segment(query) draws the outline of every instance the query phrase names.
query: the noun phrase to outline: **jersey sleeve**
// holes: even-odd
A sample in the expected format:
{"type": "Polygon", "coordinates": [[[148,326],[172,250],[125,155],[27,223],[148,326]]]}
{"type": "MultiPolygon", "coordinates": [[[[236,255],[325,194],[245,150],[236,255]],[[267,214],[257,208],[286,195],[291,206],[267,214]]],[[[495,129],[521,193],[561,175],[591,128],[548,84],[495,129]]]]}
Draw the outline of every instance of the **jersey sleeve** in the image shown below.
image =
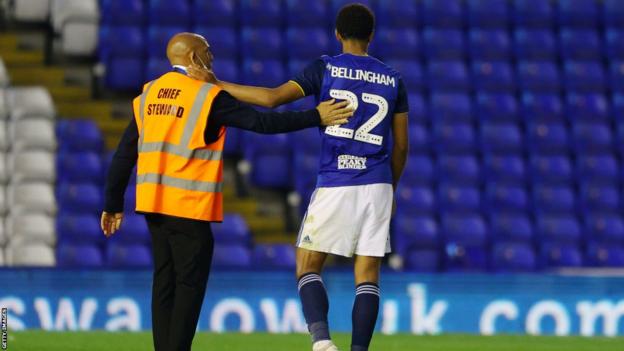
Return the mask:
{"type": "Polygon", "coordinates": [[[395,114],[400,113],[405,113],[409,111],[409,107],[406,89],[402,79],[400,77],[398,85],[398,92],[397,99],[394,112],[395,114]]]}
{"type": "Polygon", "coordinates": [[[319,94],[321,89],[325,67],[325,62],[322,58],[318,58],[309,64],[297,75],[290,80],[295,83],[300,87],[304,94],[304,96],[317,95],[319,94]]]}

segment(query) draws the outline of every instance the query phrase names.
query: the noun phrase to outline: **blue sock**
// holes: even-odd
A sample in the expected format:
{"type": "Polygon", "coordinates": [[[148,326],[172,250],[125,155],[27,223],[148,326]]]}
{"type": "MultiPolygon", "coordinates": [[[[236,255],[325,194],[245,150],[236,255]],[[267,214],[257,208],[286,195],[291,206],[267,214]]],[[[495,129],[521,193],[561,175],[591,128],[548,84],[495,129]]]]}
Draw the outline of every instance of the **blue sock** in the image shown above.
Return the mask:
{"type": "Polygon", "coordinates": [[[379,309],[380,290],[377,284],[368,282],[359,284],[356,288],[356,295],[352,313],[352,342],[351,351],[367,351],[374,331],[379,309]]]}
{"type": "Polygon", "coordinates": [[[306,273],[299,278],[298,285],[299,294],[305,319],[312,338],[312,343],[322,340],[329,340],[330,338],[327,316],[329,308],[329,303],[326,291],[320,275],[313,273],[306,273]]]}

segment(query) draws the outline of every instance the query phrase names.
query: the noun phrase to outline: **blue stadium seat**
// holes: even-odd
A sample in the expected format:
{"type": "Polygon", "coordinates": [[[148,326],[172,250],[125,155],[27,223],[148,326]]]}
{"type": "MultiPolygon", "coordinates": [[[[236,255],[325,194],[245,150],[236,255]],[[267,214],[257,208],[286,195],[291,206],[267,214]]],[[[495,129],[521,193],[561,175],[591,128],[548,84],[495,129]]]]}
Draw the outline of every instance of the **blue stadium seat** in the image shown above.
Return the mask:
{"type": "Polygon", "coordinates": [[[412,216],[416,214],[433,213],[436,209],[436,198],[429,186],[411,186],[406,184],[411,182],[402,182],[397,193],[397,211],[407,216],[412,216]]]}
{"type": "Polygon", "coordinates": [[[587,265],[601,267],[624,267],[624,248],[621,246],[615,246],[611,244],[590,244],[587,249],[585,255],[587,265]]]}
{"type": "Polygon", "coordinates": [[[619,121],[624,121],[624,93],[614,93],[613,96],[613,114],[615,118],[619,121]]]}
{"type": "Polygon", "coordinates": [[[599,122],[591,123],[583,122],[574,124],[572,130],[573,140],[573,144],[577,152],[581,152],[610,151],[613,145],[613,136],[611,127],[607,124],[599,122]]]}
{"type": "Polygon", "coordinates": [[[465,21],[465,15],[463,1],[459,0],[423,0],[423,16],[425,25],[440,28],[462,28],[465,21]]]}
{"type": "Polygon", "coordinates": [[[310,27],[329,28],[330,20],[334,20],[328,14],[328,0],[311,1],[307,0],[286,0],[286,14],[287,24],[289,28],[300,27],[310,27]]]}
{"type": "Polygon", "coordinates": [[[429,116],[434,122],[459,121],[468,122],[472,120],[472,110],[471,101],[469,95],[464,93],[434,92],[430,95],[429,116]]]}
{"type": "Polygon", "coordinates": [[[527,127],[527,146],[531,151],[544,153],[557,152],[562,153],[568,151],[569,147],[569,138],[567,129],[565,125],[560,123],[546,122],[537,122],[535,123],[529,123],[527,127]]]}
{"type": "Polygon", "coordinates": [[[618,181],[620,170],[616,157],[610,154],[591,155],[577,155],[577,176],[583,179],[587,179],[596,182],[601,182],[613,184],[618,181]]]}
{"type": "Polygon", "coordinates": [[[451,91],[455,91],[464,92],[470,90],[470,83],[467,71],[463,61],[430,61],[427,67],[428,85],[433,91],[442,91],[446,92],[451,91]]]}
{"type": "Polygon", "coordinates": [[[129,245],[137,244],[146,245],[150,245],[151,236],[145,219],[143,215],[132,213],[127,213],[124,217],[122,225],[117,233],[109,240],[111,243],[129,245]]]}
{"type": "Polygon", "coordinates": [[[545,269],[549,268],[572,267],[578,267],[582,266],[582,255],[579,249],[576,245],[564,244],[548,244],[541,245],[539,257],[540,266],[545,269]]]}
{"type": "Polygon", "coordinates": [[[104,142],[101,131],[93,119],[62,119],[57,121],[56,126],[56,131],[57,139],[59,142],[59,152],[67,151],[71,152],[82,151],[90,151],[98,153],[103,152],[104,142]]]}
{"type": "Polygon", "coordinates": [[[580,185],[579,198],[581,208],[584,213],[588,213],[592,211],[598,211],[604,213],[615,213],[620,209],[621,203],[620,194],[616,186],[592,183],[585,183],[580,185]]]}
{"type": "Polygon", "coordinates": [[[536,234],[540,243],[553,243],[576,244],[578,243],[581,237],[581,227],[576,217],[572,215],[538,215],[536,221],[536,234]]]}
{"type": "Polygon", "coordinates": [[[443,214],[441,218],[441,224],[442,232],[447,243],[447,245],[451,243],[459,245],[472,246],[479,246],[484,245],[487,239],[487,227],[482,217],[478,215],[458,214],[460,215],[443,214]]]}
{"type": "Polygon", "coordinates": [[[602,45],[601,40],[598,34],[595,30],[563,29],[560,33],[560,51],[561,57],[565,60],[598,60],[602,58],[602,45]]]}
{"type": "Polygon", "coordinates": [[[513,123],[518,121],[518,105],[515,96],[507,93],[492,93],[479,91],[473,101],[475,114],[478,120],[485,122],[509,122],[513,123]]]}
{"type": "Polygon", "coordinates": [[[555,155],[551,156],[543,155],[534,155],[530,157],[530,165],[531,175],[534,182],[557,184],[568,183],[572,180],[573,172],[573,168],[569,158],[563,155],[555,155]]]}
{"type": "Polygon", "coordinates": [[[544,94],[526,92],[523,93],[521,98],[522,106],[521,105],[522,116],[527,122],[532,121],[536,122],[541,121],[555,121],[564,122],[564,114],[563,116],[564,107],[563,103],[559,95],[550,93],[544,94]]]}
{"type": "Polygon", "coordinates": [[[622,218],[619,214],[613,214],[594,213],[585,216],[585,235],[588,242],[594,242],[618,244],[624,242],[624,222],[622,218]]]}
{"type": "Polygon", "coordinates": [[[268,135],[263,135],[248,133],[245,142],[245,158],[251,162],[252,169],[250,175],[251,182],[255,185],[263,187],[282,189],[287,189],[291,184],[291,174],[290,170],[291,160],[291,151],[288,142],[288,136],[284,134],[268,135]]]}
{"type": "Polygon", "coordinates": [[[438,225],[433,217],[425,216],[402,216],[395,219],[393,229],[393,238],[392,242],[394,249],[393,251],[404,257],[410,250],[417,248],[439,248],[441,239],[438,230],[438,225]]]}
{"type": "Polygon", "coordinates": [[[506,124],[482,123],[480,127],[481,143],[480,147],[482,151],[487,152],[510,153],[516,153],[521,151],[523,144],[523,137],[517,125],[508,123],[506,124]]]}
{"type": "Polygon", "coordinates": [[[616,59],[620,60],[624,59],[624,28],[620,29],[610,29],[606,31],[605,38],[605,49],[607,57],[612,60],[616,59]]]}
{"type": "Polygon", "coordinates": [[[144,70],[144,63],[143,58],[145,46],[145,41],[142,29],[140,27],[128,26],[120,26],[116,27],[100,26],[99,39],[98,58],[106,67],[104,82],[107,87],[120,90],[139,88],[144,82],[143,76],[144,70]]]}
{"type": "Polygon", "coordinates": [[[169,41],[174,35],[178,33],[187,31],[187,28],[183,27],[175,26],[151,26],[147,28],[147,53],[148,57],[162,57],[166,55],[167,45],[169,41]]]}
{"type": "MultiPolygon", "coordinates": [[[[408,92],[409,93],[417,92],[423,90],[425,84],[422,69],[420,63],[413,60],[387,60],[386,63],[388,65],[399,72],[403,81],[408,92]]],[[[412,110],[412,106],[410,102],[410,113],[412,110]]]]}
{"type": "Polygon", "coordinates": [[[433,128],[434,144],[437,149],[437,151],[445,153],[471,153],[475,149],[476,143],[476,134],[471,124],[451,121],[445,123],[436,121],[433,128]]]}
{"type": "Polygon", "coordinates": [[[460,156],[454,155],[446,155],[439,155],[437,167],[437,177],[439,181],[446,182],[451,182],[455,184],[465,184],[478,185],[480,181],[480,166],[476,158],[471,155],[464,155],[460,156]]]}
{"type": "Polygon", "coordinates": [[[421,94],[416,93],[408,94],[409,114],[409,123],[426,124],[428,120],[427,109],[428,109],[427,104],[425,100],[421,94]]]}
{"type": "Polygon", "coordinates": [[[485,206],[490,213],[502,212],[506,213],[515,212],[523,212],[528,208],[529,202],[527,193],[523,186],[517,185],[503,185],[503,183],[489,183],[486,187],[484,195],[484,202],[485,206]]]}
{"type": "Polygon", "coordinates": [[[434,167],[432,162],[429,156],[415,155],[410,155],[405,168],[404,175],[401,179],[401,184],[406,185],[427,184],[433,180],[434,172],[434,167]]]}
{"type": "Polygon", "coordinates": [[[469,26],[475,28],[506,28],[509,22],[511,12],[508,0],[473,0],[466,2],[469,26]]]}
{"type": "Polygon", "coordinates": [[[547,92],[558,93],[560,88],[560,76],[557,65],[553,62],[544,62],[520,62],[517,67],[518,82],[521,89],[533,92],[547,92]]]}
{"type": "Polygon", "coordinates": [[[240,0],[240,18],[242,26],[267,27],[280,28],[282,25],[284,17],[282,3],[281,1],[267,0],[240,0]]]}
{"type": "Polygon", "coordinates": [[[152,266],[152,257],[149,249],[146,245],[134,244],[127,244],[115,243],[107,246],[106,255],[107,266],[113,268],[148,268],[152,266]]]}
{"type": "MultiPolygon", "coordinates": [[[[168,72],[172,70],[172,66],[167,58],[159,57],[149,57],[146,62],[145,71],[145,77],[148,81],[155,79],[168,72]]],[[[221,78],[221,75],[218,76],[221,78]]]]}
{"type": "Polygon", "coordinates": [[[440,255],[438,250],[434,249],[414,249],[409,251],[406,255],[404,259],[404,266],[405,270],[409,271],[420,272],[437,272],[440,268],[440,255]]]}
{"type": "Polygon", "coordinates": [[[568,92],[603,92],[607,87],[607,79],[602,64],[598,62],[566,62],[563,67],[563,72],[566,88],[568,92]]]}
{"type": "Polygon", "coordinates": [[[192,3],[192,10],[193,22],[195,26],[235,27],[238,21],[237,0],[194,0],[192,3]]]}
{"type": "Polygon", "coordinates": [[[93,214],[75,214],[65,211],[57,214],[56,229],[59,243],[78,244],[90,244],[101,245],[104,241],[104,236],[101,231],[98,217],[93,214]]]}
{"type": "Polygon", "coordinates": [[[325,29],[317,28],[289,28],[286,32],[286,45],[289,59],[310,60],[327,53],[329,49],[329,38],[325,29]]]}
{"type": "Polygon", "coordinates": [[[219,268],[247,268],[251,266],[251,255],[250,251],[246,246],[234,245],[215,245],[212,267],[219,268]]]}
{"type": "Polygon", "coordinates": [[[514,0],[514,12],[515,14],[514,19],[515,25],[519,27],[542,28],[552,27],[554,22],[555,12],[553,8],[553,4],[549,1],[519,0],[514,0]]]}
{"type": "MultiPolygon", "coordinates": [[[[624,61],[613,61],[610,66],[610,77],[609,77],[611,89],[616,92],[624,92],[624,61]]],[[[614,99],[615,101],[615,96],[614,99]]]]}
{"type": "Polygon", "coordinates": [[[304,201],[302,203],[309,199],[310,196],[314,190],[316,185],[319,166],[319,158],[318,153],[308,153],[304,152],[300,153],[298,152],[294,154],[293,166],[293,176],[294,188],[304,201]]]}
{"type": "Polygon", "coordinates": [[[62,182],[91,182],[97,184],[101,183],[103,179],[103,165],[100,155],[94,152],[86,151],[88,152],[60,152],[57,156],[58,180],[62,182]]]}
{"type": "Polygon", "coordinates": [[[470,55],[473,60],[507,60],[510,58],[511,46],[508,34],[502,30],[490,30],[474,29],[469,32],[469,49],[470,55]]]}
{"type": "Polygon", "coordinates": [[[515,89],[515,82],[513,69],[509,63],[505,62],[487,62],[477,61],[472,63],[472,71],[473,83],[476,89],[493,92],[513,92],[515,89]]]}
{"type": "Polygon", "coordinates": [[[415,153],[425,153],[430,151],[430,143],[428,129],[422,125],[413,123],[408,126],[409,144],[409,148],[410,152],[415,153]]]}
{"type": "Polygon", "coordinates": [[[132,184],[132,181],[136,181],[136,175],[134,174],[128,186],[124,195],[124,211],[127,212],[134,212],[136,208],[136,184],[132,184]]]}
{"type": "Polygon", "coordinates": [[[444,211],[451,211],[455,213],[461,213],[465,212],[470,213],[478,212],[480,209],[481,202],[479,189],[475,187],[456,185],[457,184],[440,184],[438,191],[438,196],[440,209],[444,211]]]}
{"type": "Polygon", "coordinates": [[[279,29],[271,28],[258,28],[246,27],[241,30],[241,43],[242,47],[241,52],[243,58],[248,59],[270,59],[279,60],[283,58],[284,51],[284,47],[282,39],[282,34],[279,29]]]}
{"type": "Polygon", "coordinates": [[[148,20],[150,26],[181,26],[190,27],[192,21],[191,14],[191,7],[188,1],[181,0],[177,1],[167,0],[152,0],[148,2],[148,20]]]}
{"type": "Polygon", "coordinates": [[[619,123],[617,127],[615,139],[616,148],[617,148],[620,154],[620,155],[624,155],[624,123],[619,123]]]}
{"type": "Polygon", "coordinates": [[[251,239],[249,229],[245,220],[240,214],[225,214],[222,223],[216,223],[212,224],[212,229],[215,241],[218,244],[238,244],[242,245],[249,244],[251,239]]]}
{"type": "Polygon", "coordinates": [[[504,155],[486,154],[483,159],[483,173],[486,180],[487,181],[501,182],[507,184],[522,184],[526,177],[526,169],[524,161],[522,157],[517,155],[504,155]]]}
{"type": "Polygon", "coordinates": [[[143,24],[145,20],[144,5],[144,1],[140,0],[100,0],[101,25],[112,25],[116,26],[123,25],[132,25],[139,26],[143,24]]]}
{"type": "MultiPolygon", "coordinates": [[[[375,33],[375,38],[372,45],[372,51],[374,55],[382,58],[385,60],[397,59],[412,60],[418,60],[420,52],[419,36],[417,31],[413,29],[396,29],[382,28],[375,33]]],[[[326,37],[328,36],[323,30],[322,34],[326,37]]]]}
{"type": "Polygon", "coordinates": [[[514,44],[516,58],[520,61],[546,60],[550,61],[555,60],[558,56],[557,41],[551,30],[537,29],[518,29],[514,32],[515,46],[514,44]]]}
{"type": "Polygon", "coordinates": [[[99,186],[87,183],[77,184],[62,183],[57,186],[57,200],[61,211],[70,211],[76,213],[94,214],[100,212],[103,204],[101,191],[99,186]]]}
{"type": "Polygon", "coordinates": [[[566,117],[573,122],[585,121],[589,122],[604,121],[609,118],[609,107],[607,99],[603,94],[591,93],[572,93],[567,95],[566,100],[566,117]]]}
{"type": "Polygon", "coordinates": [[[599,13],[599,6],[597,1],[593,0],[559,0],[558,13],[558,21],[560,26],[579,27],[596,27],[599,21],[600,14],[599,13]]]}
{"type": "Polygon", "coordinates": [[[540,184],[533,185],[533,202],[535,210],[538,213],[550,214],[565,213],[572,213],[575,209],[575,195],[574,191],[571,187],[559,185],[560,186],[551,186],[540,184]]]}
{"type": "MultiPolygon", "coordinates": [[[[195,32],[204,36],[210,45],[210,51],[214,56],[216,61],[223,60],[236,60],[239,49],[238,38],[238,32],[235,28],[225,27],[214,27],[198,26],[194,28],[195,32]]],[[[216,71],[218,75],[221,72],[216,71]]]]}
{"type": "MultiPolygon", "coordinates": [[[[213,68],[216,73],[218,78],[230,82],[240,82],[239,71],[239,66],[235,60],[229,60],[216,58],[213,64],[213,68]]],[[[231,128],[228,132],[228,137],[226,140],[226,144],[231,137],[231,128]]]]}
{"type": "Polygon", "coordinates": [[[493,248],[491,254],[492,269],[497,272],[525,272],[535,270],[537,261],[534,251],[531,245],[524,243],[497,243],[493,248]]]}
{"type": "Polygon", "coordinates": [[[243,65],[242,76],[244,83],[259,86],[278,86],[282,84],[286,81],[285,73],[285,69],[281,61],[277,60],[244,60],[243,65]]]}
{"type": "Polygon", "coordinates": [[[624,4],[619,0],[603,0],[603,13],[604,21],[608,27],[624,27],[624,4]]]}
{"type": "Polygon", "coordinates": [[[95,268],[103,266],[103,258],[101,250],[96,245],[83,244],[79,245],[65,244],[60,244],[56,249],[56,262],[58,267],[67,268],[95,268]]]}
{"type": "Polygon", "coordinates": [[[254,247],[251,261],[254,267],[275,269],[286,268],[290,269],[295,267],[295,250],[293,246],[289,244],[259,244],[254,247]]]}
{"type": "MultiPolygon", "coordinates": [[[[331,14],[337,14],[340,10],[340,9],[346,5],[352,4],[354,2],[351,0],[330,0],[331,4],[331,14]]],[[[375,0],[362,0],[357,2],[364,5],[368,7],[369,9],[374,10],[376,4],[375,0]]]]}
{"type": "Polygon", "coordinates": [[[424,51],[426,58],[434,60],[442,60],[463,59],[465,56],[465,45],[463,33],[461,30],[446,29],[440,29],[426,28],[423,33],[424,45],[425,50],[424,51]]]}
{"type": "Polygon", "coordinates": [[[484,246],[469,246],[453,243],[448,243],[445,248],[444,265],[447,271],[453,272],[476,271],[485,271],[487,268],[488,252],[484,246]]]}
{"type": "Polygon", "coordinates": [[[532,223],[528,216],[523,214],[509,213],[497,213],[496,215],[492,215],[490,228],[492,239],[496,242],[502,241],[507,242],[532,243],[534,231],[532,223]]]}
{"type": "Polygon", "coordinates": [[[379,27],[384,27],[388,28],[395,27],[399,28],[418,27],[421,25],[422,11],[419,2],[414,1],[394,0],[386,0],[384,1],[379,1],[375,12],[376,22],[379,27]]]}

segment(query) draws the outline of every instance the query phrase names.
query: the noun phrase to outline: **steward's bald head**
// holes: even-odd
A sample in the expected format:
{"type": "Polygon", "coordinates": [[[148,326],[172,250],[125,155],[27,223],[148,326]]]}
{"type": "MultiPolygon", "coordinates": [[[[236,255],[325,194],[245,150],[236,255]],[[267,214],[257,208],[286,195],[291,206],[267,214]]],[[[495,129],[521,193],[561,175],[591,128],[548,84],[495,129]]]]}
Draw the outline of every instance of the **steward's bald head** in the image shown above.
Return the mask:
{"type": "Polygon", "coordinates": [[[209,44],[203,36],[193,33],[184,32],[174,35],[169,42],[167,48],[167,56],[172,66],[175,65],[189,66],[193,63],[200,65],[206,65],[208,69],[211,67],[212,57],[209,51],[209,44]]]}

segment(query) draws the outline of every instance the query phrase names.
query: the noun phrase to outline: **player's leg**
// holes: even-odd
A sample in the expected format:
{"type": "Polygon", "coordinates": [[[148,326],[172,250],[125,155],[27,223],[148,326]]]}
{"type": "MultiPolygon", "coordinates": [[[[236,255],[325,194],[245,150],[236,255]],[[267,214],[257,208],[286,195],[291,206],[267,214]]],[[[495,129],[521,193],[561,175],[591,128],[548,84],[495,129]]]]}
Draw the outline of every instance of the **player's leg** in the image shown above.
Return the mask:
{"type": "Polygon", "coordinates": [[[146,219],[151,236],[153,261],[154,265],[151,308],[152,316],[152,330],[154,347],[156,351],[168,351],[168,340],[174,299],[175,283],[175,278],[173,266],[173,260],[168,240],[168,233],[162,226],[161,216],[157,215],[146,215],[146,219]]]}
{"type": "Polygon", "coordinates": [[[355,257],[354,271],[356,287],[356,294],[352,312],[352,322],[353,326],[351,351],[364,351],[368,349],[375,327],[378,315],[380,295],[379,284],[379,275],[382,259],[389,250],[389,235],[393,195],[391,184],[372,184],[361,187],[361,191],[363,195],[366,211],[355,249],[355,257]]]}
{"type": "Polygon", "coordinates": [[[321,273],[327,254],[323,252],[313,251],[301,248],[297,248],[296,264],[297,262],[296,272],[298,284],[298,290],[305,319],[312,338],[313,346],[314,350],[322,350],[331,346],[331,340],[328,323],[328,318],[329,302],[326,290],[321,277],[321,273]]]}
{"type": "Polygon", "coordinates": [[[354,271],[356,287],[356,294],[352,312],[352,351],[366,351],[371,341],[378,315],[380,295],[379,286],[379,275],[382,257],[360,256],[356,256],[354,271]]]}

